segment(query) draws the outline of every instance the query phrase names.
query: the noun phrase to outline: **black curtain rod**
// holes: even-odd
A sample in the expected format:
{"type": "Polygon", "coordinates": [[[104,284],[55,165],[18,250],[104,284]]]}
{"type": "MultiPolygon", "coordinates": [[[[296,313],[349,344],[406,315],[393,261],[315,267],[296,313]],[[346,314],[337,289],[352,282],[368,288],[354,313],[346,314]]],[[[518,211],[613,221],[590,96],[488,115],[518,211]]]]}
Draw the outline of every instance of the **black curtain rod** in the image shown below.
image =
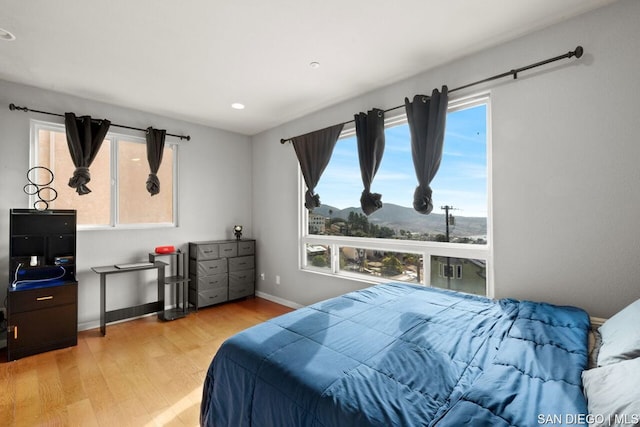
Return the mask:
{"type": "MultiPolygon", "coordinates": [[[[579,58],[583,55],[584,51],[582,46],[577,46],[574,51],[569,51],[568,53],[544,60],[539,62],[515,69],[499,74],[452,89],[447,92],[450,93],[484,83],[509,76],[513,76],[514,80],[518,78],[518,73],[566,58],[567,59],[574,57],[579,58]]],[[[384,110],[385,113],[391,111],[402,108],[405,106],[404,104],[399,106],[394,107],[384,110]]],[[[294,138],[280,139],[281,145],[291,140],[294,138]]],[[[342,123],[344,125],[355,122],[353,119],[342,123]]]]}
{"type": "MultiPolygon", "coordinates": [[[[65,117],[64,115],[55,113],[48,112],[32,109],[25,107],[16,106],[15,104],[11,103],[9,106],[10,110],[13,111],[17,110],[27,112],[32,112],[54,116],[61,117],[65,117]]],[[[148,130],[146,129],[133,127],[111,123],[110,127],[111,126],[144,132],[148,130]]],[[[178,135],[174,134],[166,133],[167,136],[178,137],[176,138],[185,139],[190,142],[190,135],[178,135]]],[[[96,121],[99,119],[91,119],[96,121]]]]}

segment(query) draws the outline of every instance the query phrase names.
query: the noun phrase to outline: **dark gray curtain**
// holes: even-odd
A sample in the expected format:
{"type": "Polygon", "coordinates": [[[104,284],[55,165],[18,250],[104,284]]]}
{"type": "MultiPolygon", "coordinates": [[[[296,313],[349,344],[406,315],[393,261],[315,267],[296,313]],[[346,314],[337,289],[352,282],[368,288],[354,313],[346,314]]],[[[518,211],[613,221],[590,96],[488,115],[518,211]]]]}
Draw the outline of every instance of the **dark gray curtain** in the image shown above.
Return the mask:
{"type": "Polygon", "coordinates": [[[157,173],[161,164],[164,150],[166,130],[156,129],[149,127],[146,133],[146,141],[147,157],[150,169],[150,173],[146,182],[146,187],[151,196],[158,194],[160,191],[160,182],[157,176],[157,173]]]}
{"type": "Polygon", "coordinates": [[[359,160],[362,179],[364,187],[360,200],[362,210],[367,216],[382,207],[381,194],[377,193],[371,193],[371,184],[378,169],[381,161],[385,145],[384,122],[384,111],[379,109],[372,109],[366,114],[362,112],[358,114],[354,117],[357,139],[359,160]]]}
{"type": "Polygon", "coordinates": [[[305,195],[305,207],[311,211],[316,207],[320,206],[320,202],[319,195],[314,193],[315,188],[324,170],[328,164],[338,138],[343,128],[344,124],[339,124],[333,126],[291,139],[297,156],[307,188],[305,195]]]}
{"type": "Polygon", "coordinates": [[[418,185],[414,193],[413,205],[415,210],[423,214],[428,214],[433,210],[431,182],[439,168],[442,156],[448,100],[448,86],[442,86],[442,92],[434,89],[430,98],[424,95],[415,95],[412,103],[405,97],[405,105],[411,137],[412,154],[418,185]]]}
{"type": "Polygon", "coordinates": [[[73,163],[76,168],[73,175],[70,179],[68,185],[76,190],[79,195],[84,195],[92,192],[86,185],[90,180],[89,167],[95,158],[99,150],[111,124],[109,120],[92,120],[90,116],[84,116],[77,118],[74,113],[65,113],[65,122],[66,134],[69,150],[73,163]]]}

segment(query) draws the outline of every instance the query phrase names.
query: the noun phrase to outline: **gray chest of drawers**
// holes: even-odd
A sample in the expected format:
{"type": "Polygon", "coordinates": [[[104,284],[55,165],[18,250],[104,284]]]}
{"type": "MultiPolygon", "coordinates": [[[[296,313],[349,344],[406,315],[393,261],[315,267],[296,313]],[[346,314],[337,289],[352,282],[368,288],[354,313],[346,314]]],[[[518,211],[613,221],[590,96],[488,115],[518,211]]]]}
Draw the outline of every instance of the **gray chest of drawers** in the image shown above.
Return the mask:
{"type": "Polygon", "coordinates": [[[201,307],[207,306],[252,295],[255,291],[255,240],[245,239],[241,240],[228,240],[189,242],[189,272],[190,276],[189,291],[189,303],[197,309],[201,307]]]}

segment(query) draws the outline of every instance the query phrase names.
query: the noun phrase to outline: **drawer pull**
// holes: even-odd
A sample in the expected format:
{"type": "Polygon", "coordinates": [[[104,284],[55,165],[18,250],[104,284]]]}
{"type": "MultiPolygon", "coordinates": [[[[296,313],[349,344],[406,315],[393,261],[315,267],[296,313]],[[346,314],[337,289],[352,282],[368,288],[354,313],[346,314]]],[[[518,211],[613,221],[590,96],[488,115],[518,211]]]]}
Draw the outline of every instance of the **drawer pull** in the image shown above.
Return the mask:
{"type": "Polygon", "coordinates": [[[205,254],[209,254],[213,252],[213,250],[205,250],[203,251],[205,254]]]}
{"type": "Polygon", "coordinates": [[[38,297],[37,296],[36,301],[40,301],[53,300],[54,297],[50,295],[51,296],[38,297]]]}
{"type": "Polygon", "coordinates": [[[18,326],[14,326],[14,339],[16,339],[17,341],[18,337],[18,326]]]}
{"type": "Polygon", "coordinates": [[[229,252],[233,250],[232,248],[225,248],[224,250],[225,252],[229,252]]]}

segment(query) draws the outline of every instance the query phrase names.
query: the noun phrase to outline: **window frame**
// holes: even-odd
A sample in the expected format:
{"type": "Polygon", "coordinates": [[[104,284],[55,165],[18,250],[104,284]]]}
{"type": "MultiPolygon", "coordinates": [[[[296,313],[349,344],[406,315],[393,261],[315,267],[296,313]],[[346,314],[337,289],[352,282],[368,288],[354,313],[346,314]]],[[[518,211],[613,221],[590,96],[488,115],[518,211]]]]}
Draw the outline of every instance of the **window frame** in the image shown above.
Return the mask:
{"type": "MultiPolygon", "coordinates": [[[[146,138],[126,133],[109,131],[104,139],[110,141],[109,158],[110,181],[109,210],[109,224],[78,224],[78,230],[118,230],[141,229],[174,228],[179,227],[178,214],[178,149],[179,143],[171,141],[165,141],[165,148],[171,148],[173,166],[172,175],[173,196],[172,201],[172,222],[144,223],[123,224],[119,223],[119,200],[120,196],[119,185],[119,170],[118,145],[120,141],[126,142],[146,144],[146,138]]],[[[64,123],[60,123],[31,119],[30,124],[30,167],[38,166],[38,133],[42,130],[52,132],[66,132],[64,123]]],[[[33,206],[37,195],[29,195],[29,206],[33,206]]],[[[67,185],[64,178],[55,185],[67,185]]],[[[143,162],[147,161],[145,156],[143,162]]]]}
{"type": "MultiPolygon", "coordinates": [[[[431,276],[431,257],[435,256],[484,260],[486,264],[486,296],[494,297],[493,245],[492,174],[492,140],[491,117],[491,100],[489,91],[465,97],[449,100],[447,114],[453,112],[478,105],[486,104],[487,193],[487,243],[482,245],[458,243],[374,238],[364,237],[319,235],[308,233],[308,212],[304,205],[304,197],[306,186],[299,165],[298,169],[298,255],[298,269],[307,272],[372,284],[390,282],[389,278],[366,276],[348,272],[340,269],[340,247],[347,247],[415,254],[422,257],[423,273],[419,285],[432,286],[427,282],[431,276]],[[316,245],[329,246],[331,255],[329,268],[315,267],[309,264],[306,251],[307,245],[316,245]]],[[[385,128],[396,125],[406,123],[406,112],[385,118],[385,128]]],[[[355,125],[343,130],[338,141],[355,135],[355,125]]]]}

